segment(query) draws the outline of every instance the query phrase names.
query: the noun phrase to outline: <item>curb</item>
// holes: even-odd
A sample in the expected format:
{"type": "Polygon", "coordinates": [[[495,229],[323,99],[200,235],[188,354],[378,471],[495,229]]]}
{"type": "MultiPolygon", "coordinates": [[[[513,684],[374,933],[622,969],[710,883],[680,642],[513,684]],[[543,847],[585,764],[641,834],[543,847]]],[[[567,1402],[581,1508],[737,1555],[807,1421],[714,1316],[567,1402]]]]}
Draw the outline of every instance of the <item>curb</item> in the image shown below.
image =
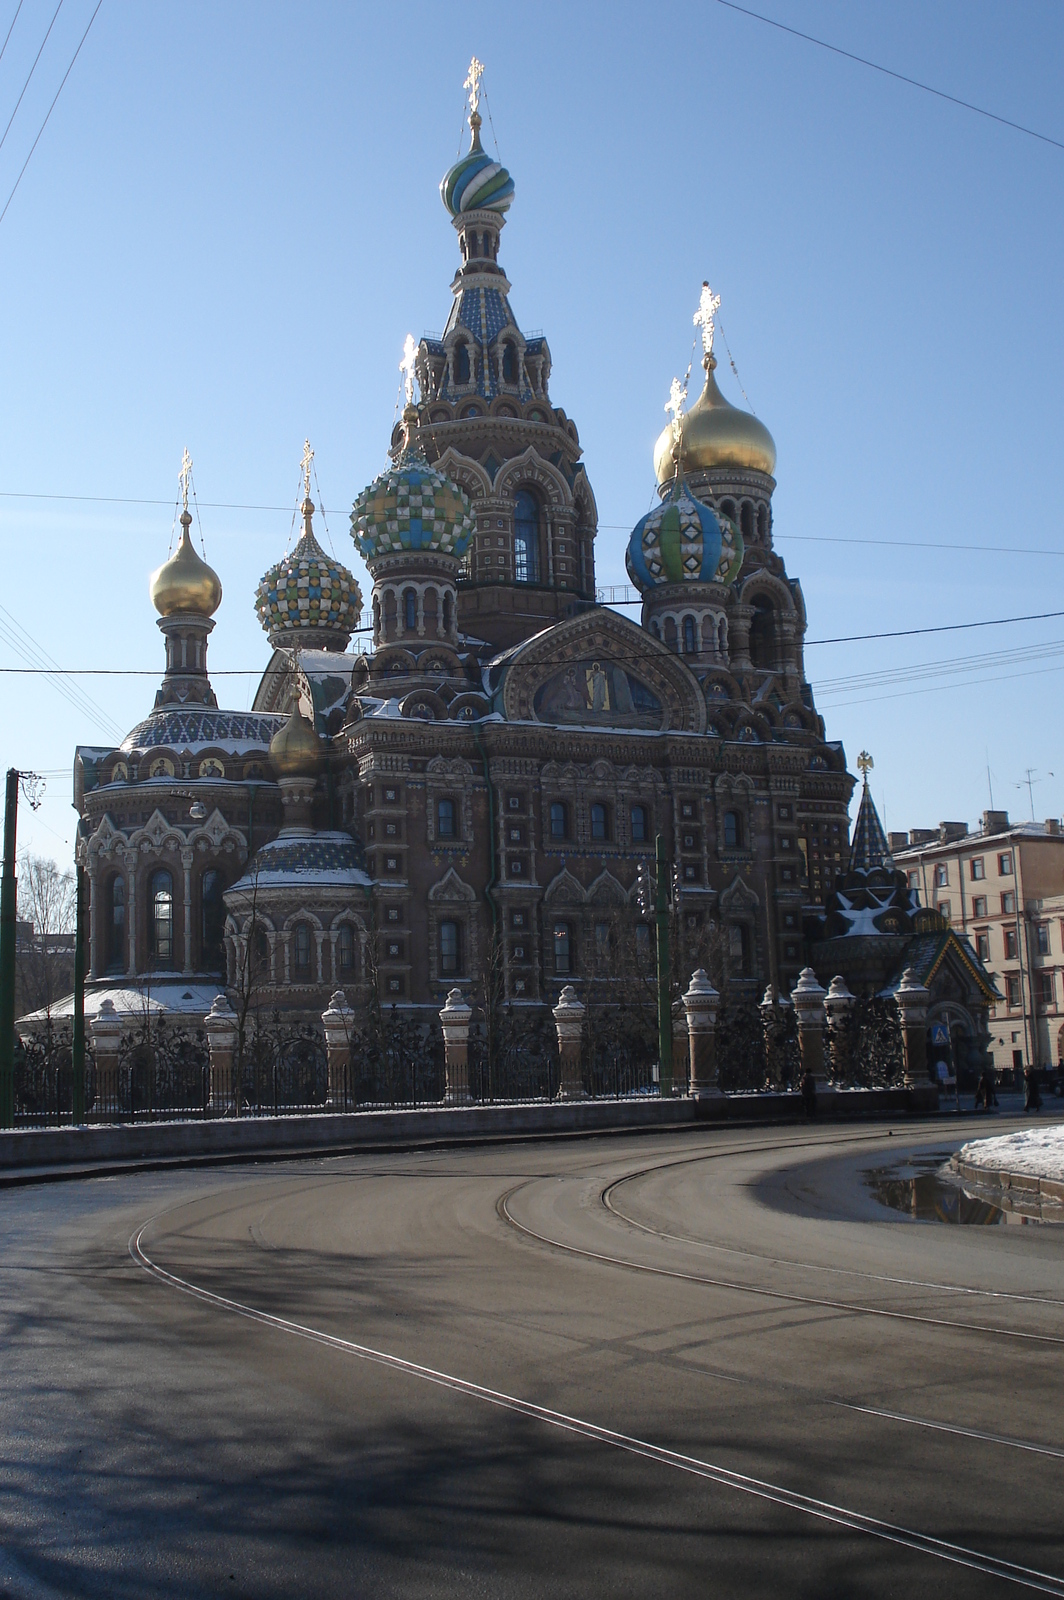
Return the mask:
{"type": "Polygon", "coordinates": [[[1064,1180],[1054,1179],[962,1162],[955,1155],[950,1162],[951,1169],[966,1181],[1047,1200],[1056,1205],[1064,1205],[1064,1180]]]}

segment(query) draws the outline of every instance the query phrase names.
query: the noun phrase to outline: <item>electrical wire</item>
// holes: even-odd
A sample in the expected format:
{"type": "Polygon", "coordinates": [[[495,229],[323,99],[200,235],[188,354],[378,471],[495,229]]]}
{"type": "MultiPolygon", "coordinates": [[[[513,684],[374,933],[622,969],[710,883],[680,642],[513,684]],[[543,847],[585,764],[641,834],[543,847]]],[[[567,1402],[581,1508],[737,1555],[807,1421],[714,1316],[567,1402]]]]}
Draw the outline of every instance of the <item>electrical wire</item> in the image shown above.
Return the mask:
{"type": "Polygon", "coordinates": [[[715,0],[719,5],[814,45],[962,108],[1064,151],[1064,142],[967,101],[814,36],[737,3],[737,0],[715,0]]]}
{"type": "Polygon", "coordinates": [[[8,123],[0,140],[0,149],[2,149],[37,66],[60,10],[65,0],[60,0],[53,15],[15,105],[8,123]]]}
{"type": "Polygon", "coordinates": [[[0,62],[2,60],[19,14],[22,8],[23,0],[18,0],[14,14],[2,47],[0,47],[0,62]]]}
{"type": "Polygon", "coordinates": [[[43,134],[56,104],[83,46],[103,1],[98,0],[83,34],[31,147],[0,214],[0,224],[4,220],[39,141],[43,134]]]}
{"type": "Polygon", "coordinates": [[[0,639],[7,643],[21,659],[29,664],[27,668],[14,670],[50,678],[55,688],[79,714],[103,729],[110,737],[116,734],[120,740],[125,734],[112,717],[73,681],[73,677],[87,675],[65,672],[6,608],[0,605],[0,639]]]}

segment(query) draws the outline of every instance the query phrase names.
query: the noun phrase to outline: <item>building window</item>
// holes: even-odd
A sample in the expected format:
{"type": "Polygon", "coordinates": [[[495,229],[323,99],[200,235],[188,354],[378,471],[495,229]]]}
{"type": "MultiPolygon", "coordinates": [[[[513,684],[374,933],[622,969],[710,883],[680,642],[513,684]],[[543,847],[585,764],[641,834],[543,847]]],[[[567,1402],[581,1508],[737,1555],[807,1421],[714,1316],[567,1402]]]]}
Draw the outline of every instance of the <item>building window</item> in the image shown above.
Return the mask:
{"type": "Polygon", "coordinates": [[[1054,1002],[1054,976],[1051,970],[1036,974],[1037,990],[1037,998],[1040,1004],[1046,1006],[1052,1006],[1054,1002]]]}
{"type": "Polygon", "coordinates": [[[1013,860],[1011,852],[1006,852],[998,855],[998,869],[999,875],[1005,876],[1012,875],[1013,869],[1013,860]]]}
{"type": "Polygon", "coordinates": [[[126,966],[126,915],[124,878],[115,875],[109,882],[107,893],[106,963],[108,971],[123,971],[126,966]]]}
{"type": "Polygon", "coordinates": [[[908,888],[912,891],[919,891],[920,885],[920,876],[918,871],[910,870],[907,875],[907,880],[908,888]]]}
{"type": "Polygon", "coordinates": [[[645,843],[648,838],[648,820],[646,807],[640,805],[634,805],[631,809],[631,834],[633,843],[645,843]]]}
{"type": "Polygon", "coordinates": [[[161,870],[153,874],[150,883],[150,894],[151,912],[149,931],[151,957],[158,963],[167,963],[173,960],[173,887],[171,873],[161,870]]]}
{"type": "Polygon", "coordinates": [[[951,902],[948,900],[942,900],[937,903],[936,909],[940,915],[946,919],[947,921],[951,919],[951,902]]]}
{"type": "Polygon", "coordinates": [[[447,977],[459,975],[460,970],[460,932],[458,922],[451,920],[444,920],[439,923],[439,959],[441,976],[447,977]]]}
{"type": "Polygon", "coordinates": [[[608,922],[599,921],[594,924],[594,933],[596,948],[599,955],[605,956],[609,954],[610,940],[610,927],[608,922]]]}
{"type": "Polygon", "coordinates": [[[355,944],[354,931],[350,924],[341,924],[338,931],[336,947],[338,975],[345,977],[353,977],[355,970],[355,944]]]}
{"type": "Polygon", "coordinates": [[[591,837],[594,842],[605,842],[609,839],[608,818],[608,811],[606,805],[602,803],[593,803],[590,808],[591,837]]]}
{"type": "Polygon", "coordinates": [[[732,924],[727,927],[727,940],[728,962],[731,973],[740,977],[745,976],[747,971],[749,944],[749,932],[744,924],[732,924]]]}
{"type": "Polygon", "coordinates": [[[412,589],[407,589],[404,593],[404,624],[406,632],[411,633],[417,632],[417,601],[416,592],[412,589]]]}
{"type": "Polygon", "coordinates": [[[503,350],[502,371],[503,381],[507,383],[517,383],[517,364],[515,346],[508,340],[504,345],[503,350]]]}
{"type": "Polygon", "coordinates": [[[570,976],[573,970],[573,955],[570,925],[566,922],[555,922],[553,928],[553,965],[555,976],[570,976]]]}
{"type": "Polygon", "coordinates": [[[724,814],[724,844],[726,849],[741,849],[743,841],[742,819],[736,811],[729,811],[724,814]]]}
{"type": "Polygon", "coordinates": [[[973,915],[978,918],[986,917],[988,913],[987,910],[987,898],[984,896],[978,896],[973,899],[973,915]]]}
{"type": "Polygon", "coordinates": [[[948,863],[940,863],[935,866],[935,874],[934,881],[936,887],[940,887],[947,886],[949,882],[948,867],[948,863]]]}
{"type": "Polygon", "coordinates": [[[292,949],[293,977],[295,981],[309,982],[311,977],[311,960],[312,938],[310,925],[298,922],[293,931],[292,949]]]}
{"type": "Polygon", "coordinates": [[[223,899],[223,880],[221,872],[215,869],[210,869],[204,872],[201,882],[201,962],[204,969],[214,972],[221,972],[224,968],[224,956],[223,941],[225,914],[223,899]]]}
{"type": "Polygon", "coordinates": [[[442,798],[437,801],[437,837],[441,839],[452,839],[456,837],[456,808],[454,800],[450,798],[442,798]]]}
{"type": "Polygon", "coordinates": [[[1006,928],[1003,930],[1004,938],[1004,953],[1006,959],[1017,959],[1017,938],[1015,928],[1006,928]]]}
{"type": "Polygon", "coordinates": [[[1004,892],[1001,897],[1001,906],[1002,914],[1015,914],[1016,905],[1015,900],[1015,894],[1012,892],[1004,892]]]}
{"type": "Polygon", "coordinates": [[[1040,955],[1046,955],[1050,954],[1050,932],[1048,924],[1039,924],[1036,928],[1036,934],[1037,950],[1040,955]]]}
{"type": "Polygon", "coordinates": [[[550,835],[553,840],[565,840],[568,836],[568,823],[567,808],[564,802],[551,802],[550,809],[550,835]]]}
{"type": "Polygon", "coordinates": [[[459,385],[468,385],[471,381],[471,371],[468,347],[464,341],[458,344],[455,350],[454,363],[455,382],[459,385]]]}
{"type": "Polygon", "coordinates": [[[972,881],[982,881],[984,878],[984,863],[983,858],[972,858],[970,862],[970,876],[972,881]]]}
{"type": "Polygon", "coordinates": [[[990,959],[990,944],[989,931],[981,931],[976,933],[976,952],[979,958],[984,962],[990,959]]]}
{"type": "Polygon", "coordinates": [[[515,498],[514,531],[514,574],[516,582],[533,583],[538,582],[538,532],[539,516],[536,501],[527,490],[519,490],[515,498]]]}
{"type": "Polygon", "coordinates": [[[1018,975],[1009,975],[1006,980],[1008,1007],[1019,1007],[1021,1003],[1021,996],[1020,979],[1018,975]]]}
{"type": "Polygon", "coordinates": [[[696,640],[696,631],[694,618],[686,615],[683,620],[683,650],[685,654],[695,654],[697,649],[696,640]]]}

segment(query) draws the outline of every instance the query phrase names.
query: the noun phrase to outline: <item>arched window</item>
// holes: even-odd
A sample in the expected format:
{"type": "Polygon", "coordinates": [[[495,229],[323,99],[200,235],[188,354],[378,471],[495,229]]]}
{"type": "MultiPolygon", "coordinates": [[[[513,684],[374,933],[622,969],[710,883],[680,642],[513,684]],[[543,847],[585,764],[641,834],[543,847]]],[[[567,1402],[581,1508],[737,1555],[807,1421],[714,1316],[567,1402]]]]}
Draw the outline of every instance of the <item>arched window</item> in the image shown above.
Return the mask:
{"type": "Polygon", "coordinates": [[[534,583],[539,579],[538,549],[539,541],[539,514],[536,499],[526,490],[519,490],[515,498],[514,529],[514,573],[517,582],[534,583]]]}
{"type": "Polygon", "coordinates": [[[664,620],[664,642],[668,648],[674,651],[677,649],[678,639],[676,624],[675,619],[668,615],[664,620]]]}
{"type": "Polygon", "coordinates": [[[221,872],[215,869],[209,869],[202,875],[201,886],[201,965],[205,971],[220,972],[224,970],[224,951],[223,942],[225,909],[222,897],[224,885],[221,872]]]}
{"type": "Polygon", "coordinates": [[[340,925],[337,936],[336,948],[337,958],[337,975],[343,978],[352,978],[355,973],[355,943],[354,930],[351,925],[346,923],[340,925]]]}
{"type": "Polygon", "coordinates": [[[442,611],[443,631],[445,635],[450,635],[452,628],[452,603],[451,596],[449,591],[445,591],[443,595],[442,611]]]}
{"type": "Polygon", "coordinates": [[[685,654],[693,655],[697,651],[695,619],[689,615],[683,618],[683,650],[685,654]]]}
{"type": "Polygon", "coordinates": [[[157,964],[170,963],[173,959],[173,880],[169,871],[159,870],[152,875],[150,882],[150,910],[149,931],[150,955],[157,964]]]}
{"type": "Polygon", "coordinates": [[[454,839],[457,833],[456,820],[456,808],[454,800],[450,798],[443,798],[437,801],[437,836],[441,839],[454,839]]]}
{"type": "Polygon", "coordinates": [[[451,920],[440,921],[438,933],[440,973],[443,977],[457,976],[460,971],[460,932],[458,922],[451,920]]]}
{"type": "Polygon", "coordinates": [[[754,532],[753,515],[753,505],[748,501],[743,501],[741,505],[740,520],[740,527],[744,540],[752,541],[754,532]]]}
{"type": "Polygon", "coordinates": [[[106,929],[106,963],[108,971],[119,972],[126,969],[126,915],[124,878],[115,875],[109,882],[105,899],[107,924],[106,929]]]}
{"type": "Polygon", "coordinates": [[[591,836],[594,841],[601,842],[607,841],[609,837],[609,819],[607,806],[603,803],[593,803],[590,808],[591,836]]]}
{"type": "Polygon", "coordinates": [[[631,834],[633,843],[642,843],[647,841],[648,835],[648,820],[646,807],[639,805],[633,805],[631,809],[631,834]]]}
{"type": "Polygon", "coordinates": [[[550,809],[550,835],[553,840],[565,840],[568,836],[568,820],[567,807],[564,802],[551,802],[550,809]]]}
{"type": "Polygon", "coordinates": [[[759,541],[766,542],[768,537],[769,523],[769,508],[765,502],[759,502],[757,512],[757,529],[759,541]]]}
{"type": "Polygon", "coordinates": [[[502,371],[503,381],[509,383],[517,383],[517,368],[516,351],[513,344],[508,341],[504,345],[503,350],[502,371]]]}
{"type": "Polygon", "coordinates": [[[734,521],[736,517],[736,506],[734,501],[730,499],[723,499],[720,504],[722,514],[729,519],[734,521]]]}
{"type": "Polygon", "coordinates": [[[295,925],[292,938],[292,955],[293,979],[297,982],[310,982],[312,967],[312,930],[307,923],[302,922],[295,925]]]}
{"type": "Polygon", "coordinates": [[[471,380],[471,371],[468,345],[463,341],[455,348],[454,362],[455,382],[459,385],[469,384],[471,380]]]}
{"type": "Polygon", "coordinates": [[[760,598],[755,601],[755,614],[750,627],[750,656],[754,667],[759,670],[772,671],[776,669],[774,613],[769,602],[760,598]]]}
{"type": "Polygon", "coordinates": [[[742,924],[730,924],[727,929],[728,964],[731,974],[740,977],[747,977],[749,970],[750,940],[749,928],[742,924]]]}
{"type": "Polygon", "coordinates": [[[266,930],[261,925],[255,925],[251,933],[251,966],[255,977],[264,980],[268,980],[270,964],[270,949],[268,936],[266,930]]]}
{"type": "Polygon", "coordinates": [[[741,815],[735,811],[727,811],[724,816],[724,844],[726,849],[743,849],[743,831],[741,815]]]}
{"type": "Polygon", "coordinates": [[[573,955],[571,927],[568,922],[558,921],[553,924],[553,969],[556,976],[564,977],[573,974],[573,955]]]}
{"type": "Polygon", "coordinates": [[[404,626],[407,633],[414,633],[417,629],[417,595],[413,589],[406,589],[404,593],[404,626]]]}

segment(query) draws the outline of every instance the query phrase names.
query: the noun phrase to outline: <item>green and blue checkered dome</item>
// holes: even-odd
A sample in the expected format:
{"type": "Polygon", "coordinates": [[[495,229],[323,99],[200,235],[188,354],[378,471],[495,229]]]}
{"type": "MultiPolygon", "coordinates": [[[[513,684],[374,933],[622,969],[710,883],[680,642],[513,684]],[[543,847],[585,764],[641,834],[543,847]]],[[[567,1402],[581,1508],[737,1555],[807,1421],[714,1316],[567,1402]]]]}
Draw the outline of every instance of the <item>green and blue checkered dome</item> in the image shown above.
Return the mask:
{"type": "Polygon", "coordinates": [[[738,526],[730,519],[694,498],[682,478],[675,479],[663,501],[635,525],[626,550],[626,566],[633,583],[644,593],[660,585],[687,581],[732,584],[743,563],[744,545],[738,526]]]}
{"type": "Polygon", "coordinates": [[[379,476],[355,500],[351,514],[352,536],[360,553],[368,563],[382,556],[429,550],[461,559],[468,548],[476,526],[470,500],[458,485],[430,465],[421,453],[407,446],[394,465],[379,476]]]}
{"type": "Polygon", "coordinates": [[[362,601],[358,583],[350,572],[321,549],[312,532],[306,532],[290,553],[269,569],[260,581],[255,598],[255,609],[261,624],[269,636],[297,629],[318,628],[327,634],[349,636],[358,624],[362,601]]]}
{"type": "Polygon", "coordinates": [[[450,215],[454,218],[465,212],[477,209],[494,211],[503,215],[508,209],[514,196],[514,183],[508,171],[479,146],[479,140],[474,140],[474,147],[447,172],[440,185],[441,198],[450,215]]]}

